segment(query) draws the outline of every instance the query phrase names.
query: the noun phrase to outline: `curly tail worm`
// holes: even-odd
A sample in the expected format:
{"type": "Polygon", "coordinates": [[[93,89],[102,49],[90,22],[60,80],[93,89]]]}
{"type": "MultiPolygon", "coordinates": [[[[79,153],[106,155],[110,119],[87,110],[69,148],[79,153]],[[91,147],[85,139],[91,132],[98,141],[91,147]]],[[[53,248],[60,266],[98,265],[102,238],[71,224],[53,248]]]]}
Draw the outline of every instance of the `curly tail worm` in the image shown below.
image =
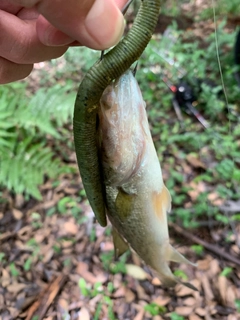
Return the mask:
{"type": "Polygon", "coordinates": [[[150,40],[155,28],[159,14],[161,0],[143,0],[136,18],[130,31],[114,48],[104,55],[103,59],[96,62],[86,74],[79,87],[75,103],[73,125],[74,139],[78,165],[86,193],[91,206],[96,217],[101,226],[106,226],[105,200],[104,198],[105,192],[102,183],[101,169],[98,158],[97,141],[97,136],[96,132],[97,126],[97,118],[98,104],[101,96],[104,90],[110,83],[124,73],[141,55],[150,40]]]}

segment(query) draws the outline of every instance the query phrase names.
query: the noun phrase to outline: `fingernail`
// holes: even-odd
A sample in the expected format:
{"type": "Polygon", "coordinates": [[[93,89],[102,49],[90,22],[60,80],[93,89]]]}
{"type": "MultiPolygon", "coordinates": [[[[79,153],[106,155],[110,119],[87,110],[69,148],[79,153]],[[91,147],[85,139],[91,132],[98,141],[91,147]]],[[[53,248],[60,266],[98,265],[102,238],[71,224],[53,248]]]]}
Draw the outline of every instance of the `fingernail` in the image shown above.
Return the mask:
{"type": "Polygon", "coordinates": [[[120,11],[116,6],[114,2],[102,0],[96,0],[93,5],[86,19],[85,24],[86,29],[92,39],[94,45],[94,41],[99,47],[99,49],[105,49],[110,47],[116,44],[121,38],[123,34],[124,28],[124,20],[123,16],[120,11]]]}

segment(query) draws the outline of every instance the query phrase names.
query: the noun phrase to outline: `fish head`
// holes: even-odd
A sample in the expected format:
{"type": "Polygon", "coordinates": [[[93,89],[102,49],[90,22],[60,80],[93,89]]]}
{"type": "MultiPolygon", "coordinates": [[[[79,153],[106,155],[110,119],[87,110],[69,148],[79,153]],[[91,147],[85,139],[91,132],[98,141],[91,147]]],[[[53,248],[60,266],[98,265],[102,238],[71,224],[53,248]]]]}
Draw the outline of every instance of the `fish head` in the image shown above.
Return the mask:
{"type": "Polygon", "coordinates": [[[146,116],[145,107],[145,102],[139,98],[139,88],[130,70],[129,71],[107,87],[104,92],[100,100],[99,117],[99,127],[100,145],[102,162],[105,172],[109,172],[105,182],[112,185],[121,185],[130,179],[136,173],[140,166],[144,155],[146,144],[146,129],[144,125],[146,116]],[[132,105],[129,107],[129,97],[130,93],[132,97],[132,105]]]}

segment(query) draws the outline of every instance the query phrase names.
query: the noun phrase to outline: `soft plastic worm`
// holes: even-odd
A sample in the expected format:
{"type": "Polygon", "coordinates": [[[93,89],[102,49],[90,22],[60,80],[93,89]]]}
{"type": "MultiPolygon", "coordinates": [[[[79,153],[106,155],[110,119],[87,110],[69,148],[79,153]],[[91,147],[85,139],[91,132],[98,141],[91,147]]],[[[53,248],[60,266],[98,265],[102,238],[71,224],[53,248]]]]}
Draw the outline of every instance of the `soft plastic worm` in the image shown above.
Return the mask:
{"type": "Polygon", "coordinates": [[[73,124],[74,128],[74,139],[78,165],[85,190],[91,206],[98,221],[102,226],[106,226],[105,201],[105,192],[102,183],[101,169],[98,158],[97,141],[97,118],[98,104],[101,96],[105,88],[115,79],[124,73],[141,55],[150,40],[156,26],[159,14],[161,0],[143,0],[137,16],[131,29],[127,35],[110,51],[105,55],[102,60],[96,62],[86,74],[79,87],[75,103],[73,124]]]}

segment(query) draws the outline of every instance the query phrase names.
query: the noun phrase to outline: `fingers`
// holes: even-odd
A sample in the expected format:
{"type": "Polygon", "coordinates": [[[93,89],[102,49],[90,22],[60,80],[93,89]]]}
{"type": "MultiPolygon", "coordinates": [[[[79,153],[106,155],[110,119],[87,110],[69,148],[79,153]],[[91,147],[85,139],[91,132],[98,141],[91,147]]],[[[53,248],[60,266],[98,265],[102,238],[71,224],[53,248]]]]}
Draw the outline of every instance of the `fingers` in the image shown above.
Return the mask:
{"type": "Polygon", "coordinates": [[[15,16],[4,11],[0,11],[0,56],[12,62],[19,64],[33,64],[33,63],[47,60],[59,57],[67,50],[67,47],[49,47],[42,44],[37,36],[36,31],[36,21],[32,20],[24,21],[15,16]]]}
{"type": "Polygon", "coordinates": [[[13,14],[17,14],[17,13],[21,8],[21,6],[17,5],[13,0],[13,3],[12,3],[8,0],[1,0],[0,5],[0,9],[13,14]]]}
{"type": "Polygon", "coordinates": [[[5,59],[0,57],[0,84],[5,84],[10,82],[15,81],[22,79],[26,77],[31,73],[33,66],[32,64],[16,64],[5,59]]]}
{"type": "Polygon", "coordinates": [[[36,27],[38,37],[42,43],[48,46],[58,46],[67,45],[73,42],[75,40],[74,39],[63,32],[59,30],[47,21],[43,16],[39,16],[36,27]]]}
{"type": "Polygon", "coordinates": [[[128,0],[125,0],[35,0],[0,0],[0,84],[6,83],[26,77],[31,71],[34,63],[59,57],[66,51],[68,46],[77,45],[83,45],[90,48],[102,50],[111,47],[119,41],[123,33],[124,25],[124,20],[120,10],[128,0]]]}
{"type": "MultiPolygon", "coordinates": [[[[37,30],[40,40],[47,45],[60,45],[59,37],[63,36],[59,34],[56,36],[57,29],[70,38],[64,38],[64,43],[75,40],[82,44],[91,48],[102,50],[110,47],[117,43],[123,34],[124,24],[124,20],[118,5],[122,5],[128,1],[126,0],[103,0],[48,0],[14,0],[15,4],[21,5],[27,7],[35,5],[37,9],[54,28],[50,28],[46,21],[40,18],[37,24],[37,30]]],[[[13,2],[13,0],[8,1],[13,2]]]]}

